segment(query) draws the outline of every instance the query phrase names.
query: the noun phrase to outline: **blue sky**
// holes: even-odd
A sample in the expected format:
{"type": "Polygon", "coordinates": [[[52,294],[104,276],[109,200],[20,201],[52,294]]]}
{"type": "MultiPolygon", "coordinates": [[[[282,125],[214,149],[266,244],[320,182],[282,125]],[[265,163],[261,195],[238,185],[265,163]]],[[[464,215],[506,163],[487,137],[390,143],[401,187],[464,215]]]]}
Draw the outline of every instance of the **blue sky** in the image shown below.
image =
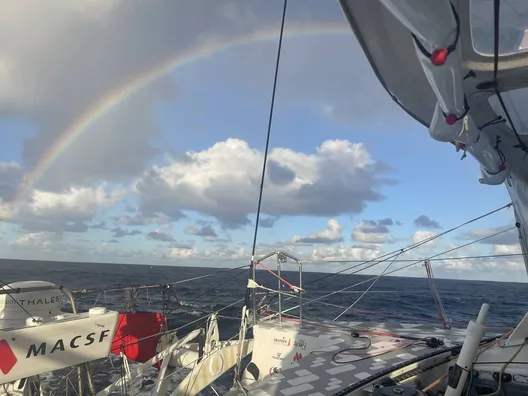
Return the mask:
{"type": "MultiPolygon", "coordinates": [[[[85,8],[59,0],[50,5],[57,8],[53,25],[24,3],[13,3],[9,21],[0,16],[0,37],[20,37],[0,50],[0,184],[1,249],[3,258],[114,262],[168,265],[234,266],[249,260],[273,77],[276,42],[260,42],[225,50],[167,73],[133,95],[96,122],[56,159],[23,198],[13,200],[28,174],[65,129],[114,88],[122,86],[155,67],[169,55],[200,48],[210,41],[272,28],[278,29],[282,1],[218,1],[205,13],[198,1],[178,7],[168,0],[146,10],[141,3],[93,1],[85,8]]],[[[451,145],[438,143],[429,137],[428,131],[395,105],[379,84],[351,34],[285,37],[280,69],[263,208],[264,227],[259,230],[258,253],[284,248],[310,263],[308,270],[337,271],[345,265],[323,263],[332,259],[367,260],[443,231],[510,202],[506,188],[479,185],[479,167],[471,156],[462,161],[451,145]]],[[[481,260],[455,260],[435,263],[436,277],[513,280],[525,279],[524,264],[516,257],[481,260]]],[[[498,213],[411,252],[400,258],[424,258],[514,224],[511,210],[498,213]]],[[[335,2],[291,0],[286,24],[308,26],[323,22],[346,28],[346,22],[335,2]]],[[[459,256],[519,253],[514,231],[502,238],[460,249],[459,256]]],[[[416,266],[401,275],[424,276],[423,267],[416,266]]]]}

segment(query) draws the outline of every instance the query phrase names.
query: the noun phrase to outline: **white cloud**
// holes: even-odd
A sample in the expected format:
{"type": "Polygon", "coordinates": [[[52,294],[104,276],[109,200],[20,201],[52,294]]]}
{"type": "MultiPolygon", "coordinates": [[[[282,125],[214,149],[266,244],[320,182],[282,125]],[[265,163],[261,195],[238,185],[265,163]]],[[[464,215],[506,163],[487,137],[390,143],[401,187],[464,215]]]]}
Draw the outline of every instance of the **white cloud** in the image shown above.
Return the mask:
{"type": "Polygon", "coordinates": [[[3,114],[24,119],[34,126],[37,133],[23,142],[23,164],[31,169],[46,155],[54,155],[51,167],[38,179],[37,189],[59,191],[72,184],[89,185],[102,180],[120,181],[138,174],[160,152],[153,144],[165,143],[156,118],[156,104],[181,97],[184,88],[170,77],[163,78],[135,93],[132,88],[138,81],[172,59],[202,47],[208,36],[235,36],[244,23],[226,22],[226,17],[218,12],[226,5],[214,2],[196,0],[186,3],[184,12],[180,3],[169,0],[157,2],[106,0],[53,0],[42,2],[31,0],[20,2],[2,1],[0,5],[0,108],[3,114]],[[67,133],[78,132],[82,127],[87,129],[70,142],[67,150],[48,152],[67,133]],[[122,94],[124,100],[117,107],[109,104],[115,94],[122,94]]]}
{"type": "MultiPolygon", "coordinates": [[[[20,225],[25,231],[40,232],[48,231],[55,232],[86,232],[91,226],[86,223],[105,210],[110,208],[124,197],[124,190],[117,188],[112,188],[104,183],[97,187],[72,187],[60,193],[35,190],[31,191],[30,196],[27,200],[21,199],[10,202],[0,202],[0,220],[20,225]]],[[[92,228],[104,228],[104,224],[95,224],[92,228]]]]}
{"type": "MultiPolygon", "coordinates": [[[[254,212],[258,191],[263,155],[261,151],[251,148],[245,141],[238,139],[229,139],[201,152],[187,152],[184,156],[170,158],[165,166],[154,166],[135,182],[135,188],[141,198],[141,211],[147,215],[156,213],[175,218],[181,217],[181,211],[196,211],[216,217],[226,227],[234,227],[250,223],[246,215],[254,212]]],[[[320,145],[314,154],[307,154],[284,148],[275,148],[270,151],[263,203],[263,212],[273,216],[295,215],[331,216],[346,213],[360,213],[369,202],[380,201],[383,197],[380,192],[380,187],[391,182],[381,177],[387,170],[386,165],[372,160],[364,145],[343,140],[327,140],[320,145]]]]}
{"type": "Polygon", "coordinates": [[[418,230],[413,234],[413,238],[412,240],[413,244],[419,243],[428,239],[432,238],[437,235],[434,232],[425,230],[418,230]]]}
{"type": "Polygon", "coordinates": [[[352,238],[358,242],[369,243],[383,243],[387,241],[388,233],[390,232],[387,220],[390,220],[390,226],[394,222],[390,219],[386,219],[378,221],[370,220],[365,220],[361,222],[355,226],[352,232],[352,238]],[[386,225],[384,221],[387,223],[386,225]]]}
{"type": "Polygon", "coordinates": [[[68,218],[71,216],[78,217],[83,219],[92,217],[97,209],[102,208],[108,208],[120,200],[124,194],[124,190],[116,190],[108,191],[107,185],[102,185],[96,188],[80,187],[73,187],[63,193],[54,193],[34,190],[31,202],[27,205],[32,215],[50,218],[68,218]]]}
{"type": "Polygon", "coordinates": [[[302,236],[293,236],[293,243],[315,244],[319,244],[324,243],[329,244],[343,241],[342,232],[342,227],[336,219],[330,219],[327,224],[327,228],[323,230],[310,234],[304,237],[302,236]]]}
{"type": "Polygon", "coordinates": [[[522,253],[520,245],[502,245],[498,244],[500,245],[494,245],[492,249],[493,253],[497,255],[502,254],[518,254],[522,253]]]}
{"type": "Polygon", "coordinates": [[[483,241],[479,242],[483,244],[500,245],[519,245],[519,237],[518,232],[516,228],[511,229],[513,225],[505,225],[502,226],[484,229],[472,229],[467,231],[462,234],[463,239],[471,240],[475,240],[485,238],[483,241]],[[495,234],[499,235],[491,236],[495,234]]]}
{"type": "Polygon", "coordinates": [[[52,255],[56,258],[73,260],[74,256],[77,260],[81,253],[85,259],[90,253],[90,251],[78,245],[66,241],[58,234],[50,232],[28,232],[19,234],[17,238],[9,243],[10,248],[16,252],[18,258],[25,258],[41,260],[45,260],[48,255],[52,255]]]}
{"type": "Polygon", "coordinates": [[[341,246],[337,247],[333,246],[321,247],[313,248],[311,254],[311,259],[315,261],[322,260],[340,260],[363,261],[371,260],[380,256],[382,251],[381,246],[372,245],[371,247],[362,247],[352,246],[354,247],[341,246]]]}
{"type": "Polygon", "coordinates": [[[11,246],[27,248],[35,248],[45,250],[51,250],[51,247],[53,247],[53,235],[45,232],[36,232],[32,233],[25,233],[18,236],[14,241],[10,243],[11,246]]]}
{"type": "MultiPolygon", "coordinates": [[[[413,249],[413,252],[426,257],[439,252],[437,251],[440,240],[436,239],[424,243],[413,249]]],[[[431,231],[425,230],[417,230],[413,235],[412,240],[412,244],[416,244],[427,240],[437,235],[437,234],[431,231]]]]}

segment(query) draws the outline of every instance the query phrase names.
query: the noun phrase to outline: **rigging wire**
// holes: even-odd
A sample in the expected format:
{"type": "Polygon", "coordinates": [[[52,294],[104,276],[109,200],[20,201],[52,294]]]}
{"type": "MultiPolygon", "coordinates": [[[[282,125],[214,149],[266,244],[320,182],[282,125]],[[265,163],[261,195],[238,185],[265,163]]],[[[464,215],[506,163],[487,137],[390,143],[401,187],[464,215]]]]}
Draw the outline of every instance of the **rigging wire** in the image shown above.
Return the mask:
{"type": "MultiPolygon", "coordinates": [[[[502,234],[517,227],[511,227],[511,228],[500,231],[455,247],[432,256],[426,259],[431,259],[451,252],[471,245],[482,241],[502,234]]],[[[378,277],[376,276],[365,280],[332,292],[317,298],[310,300],[303,300],[303,307],[311,303],[317,302],[332,295],[336,294],[349,289],[356,287],[374,280],[378,277]]],[[[385,276],[395,273],[413,266],[419,264],[423,263],[423,260],[418,260],[414,262],[393,270],[385,273],[385,276]]],[[[374,263],[369,266],[347,275],[353,275],[366,269],[379,264],[379,262],[374,263]]],[[[299,305],[295,306],[282,311],[283,314],[299,307],[299,305]]],[[[293,297],[289,297],[283,301],[285,302],[293,298],[299,297],[297,296],[293,297]]]]}
{"type": "Polygon", "coordinates": [[[395,261],[398,256],[396,256],[386,267],[383,271],[372,283],[349,307],[344,310],[337,316],[332,320],[335,321],[338,319],[357,304],[371,289],[384,274],[385,274],[395,261]]]}
{"type": "MultiPolygon", "coordinates": [[[[416,248],[441,237],[474,222],[507,208],[511,207],[512,203],[508,203],[508,204],[465,222],[459,225],[424,240],[393,251],[385,254],[373,259],[365,261],[361,263],[324,276],[304,284],[304,286],[318,282],[336,275],[369,263],[375,262],[375,265],[384,262],[416,248]]],[[[372,265],[366,267],[359,270],[360,271],[371,267],[372,265]]],[[[354,272],[345,275],[352,275],[358,272],[354,272]]]]}
{"type": "MultiPolygon", "coordinates": [[[[251,259],[248,278],[253,280],[253,275],[255,268],[255,255],[258,233],[265,178],[267,161],[272,127],[277,85],[284,31],[287,7],[287,0],[284,0],[282,12],[281,23],[275,65],[273,86],[270,105],[266,141],[263,159],[261,178],[253,238],[251,255],[251,259]]],[[[247,327],[247,324],[245,316],[249,310],[249,300],[251,292],[253,297],[253,306],[255,306],[255,289],[251,289],[247,286],[246,290],[240,330],[240,336],[239,340],[242,344],[247,327]]],[[[233,385],[242,390],[243,386],[238,386],[241,379],[241,374],[240,369],[242,358],[239,354],[234,370],[234,381],[233,385]]]]}
{"type": "MultiPolygon", "coordinates": [[[[278,77],[284,31],[285,20],[287,7],[287,0],[284,1],[281,20],[281,24],[275,65],[273,86],[270,105],[266,139],[262,169],[257,208],[254,231],[252,246],[249,278],[252,279],[252,272],[255,265],[254,261],[256,248],[260,217],[264,186],[268,154],[269,152],[269,146],[271,135],[275,102],[278,77]]],[[[246,306],[248,305],[250,289],[248,288],[246,292],[246,306]]]]}
{"type": "Polygon", "coordinates": [[[122,292],[130,288],[144,289],[146,290],[154,288],[165,288],[168,286],[172,286],[198,280],[207,278],[223,273],[227,273],[231,272],[248,267],[248,265],[246,264],[241,266],[211,273],[203,275],[185,279],[164,284],[157,284],[134,286],[129,286],[121,288],[107,289],[102,290],[94,289],[89,290],[85,289],[72,290],[72,293],[76,294],[99,293],[122,292]]]}
{"type": "MultiPolygon", "coordinates": [[[[440,261],[463,260],[474,260],[481,259],[498,258],[519,257],[528,256],[528,254],[518,253],[514,253],[510,254],[499,254],[485,255],[469,256],[451,257],[430,259],[430,261],[440,261]]],[[[306,261],[302,264],[319,263],[364,263],[364,261],[358,260],[323,260],[319,261],[306,261]]],[[[416,259],[395,259],[394,262],[412,262],[416,261],[416,259]]]]}

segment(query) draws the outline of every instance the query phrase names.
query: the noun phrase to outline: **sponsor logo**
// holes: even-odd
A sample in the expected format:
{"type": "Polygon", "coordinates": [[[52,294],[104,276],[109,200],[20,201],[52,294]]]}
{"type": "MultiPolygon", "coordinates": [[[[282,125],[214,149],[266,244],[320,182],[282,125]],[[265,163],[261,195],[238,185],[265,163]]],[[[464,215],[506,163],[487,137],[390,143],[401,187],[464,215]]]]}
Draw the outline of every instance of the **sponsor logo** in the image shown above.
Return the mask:
{"type": "Polygon", "coordinates": [[[277,345],[290,346],[291,344],[291,338],[281,337],[283,338],[275,337],[274,336],[273,343],[277,345]]]}
{"type": "Polygon", "coordinates": [[[302,355],[302,354],[298,352],[297,354],[296,352],[293,358],[294,363],[295,362],[301,360],[303,356],[302,355]]]}
{"type": "Polygon", "coordinates": [[[299,340],[294,341],[294,347],[299,348],[303,350],[306,350],[307,344],[308,343],[304,340],[301,339],[299,340]]]}
{"type": "Polygon", "coordinates": [[[8,305],[14,305],[27,306],[47,304],[56,303],[61,302],[61,295],[56,295],[58,296],[54,296],[47,298],[25,299],[6,299],[5,304],[8,305]]]}
{"type": "Polygon", "coordinates": [[[6,375],[10,372],[17,362],[17,359],[14,353],[7,340],[3,339],[4,340],[0,340],[0,372],[5,375],[6,375]]]}
{"type": "Polygon", "coordinates": [[[269,370],[269,374],[271,375],[278,374],[281,370],[280,368],[274,367],[270,367],[269,370]]]}
{"type": "Polygon", "coordinates": [[[28,349],[26,355],[26,359],[27,359],[39,356],[54,354],[67,350],[74,349],[84,346],[89,346],[95,343],[101,343],[104,339],[108,337],[109,330],[105,330],[98,333],[90,333],[86,335],[78,335],[66,340],[62,339],[59,339],[52,343],[47,343],[47,342],[31,344],[28,349]]]}
{"type": "Polygon", "coordinates": [[[284,357],[280,356],[283,355],[279,352],[278,351],[276,355],[272,357],[272,359],[282,361],[284,360],[284,357]]]}

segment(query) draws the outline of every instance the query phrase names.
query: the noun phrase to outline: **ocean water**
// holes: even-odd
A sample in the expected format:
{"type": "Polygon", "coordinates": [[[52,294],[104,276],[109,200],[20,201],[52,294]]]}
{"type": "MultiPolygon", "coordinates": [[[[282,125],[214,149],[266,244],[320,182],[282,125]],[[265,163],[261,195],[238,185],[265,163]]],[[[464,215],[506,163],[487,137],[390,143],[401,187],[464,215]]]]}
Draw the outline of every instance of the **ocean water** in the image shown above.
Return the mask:
{"type": "MultiPolygon", "coordinates": [[[[237,301],[244,298],[248,275],[248,269],[225,271],[227,269],[134,265],[0,260],[0,280],[7,283],[25,280],[42,280],[60,284],[72,290],[87,289],[87,293],[81,294],[78,302],[80,310],[85,310],[95,305],[122,311],[128,307],[124,290],[113,290],[139,286],[135,303],[138,311],[168,312],[168,322],[171,329],[182,328],[176,332],[181,337],[203,324],[202,316],[213,311],[220,311],[219,329],[221,339],[228,339],[237,334],[242,303],[237,301]],[[145,285],[160,285],[208,275],[212,276],[175,285],[165,295],[165,305],[163,301],[161,288],[140,288],[145,285]]],[[[475,318],[482,303],[487,302],[490,306],[487,322],[491,325],[502,326],[514,326],[528,310],[528,289],[527,284],[437,279],[436,283],[447,315],[457,327],[466,327],[468,321],[475,318]]],[[[402,322],[417,323],[422,321],[439,322],[427,279],[421,278],[383,277],[355,306],[358,311],[349,311],[339,319],[346,321],[402,322]]],[[[329,274],[306,272],[302,276],[305,291],[303,314],[305,318],[317,320],[331,320],[353,303],[370,284],[370,282],[315,302],[308,301],[368,279],[373,276],[355,275],[337,275],[318,281],[329,274]]],[[[93,376],[97,389],[101,389],[117,379],[121,372],[120,360],[116,357],[92,363],[93,376]]],[[[64,394],[65,369],[47,375],[44,382],[45,391],[52,391],[57,395],[64,394]]],[[[279,281],[266,271],[258,270],[257,283],[277,290],[279,281]]],[[[142,391],[150,391],[156,371],[145,374],[135,386],[142,391]]],[[[298,272],[282,272],[283,278],[295,286],[299,284],[298,272]]],[[[229,389],[233,378],[227,374],[216,388],[219,392],[229,389]]],[[[172,378],[174,388],[188,372],[182,371],[172,378]]],[[[281,305],[283,309],[293,306],[298,301],[285,298],[281,305]]],[[[269,294],[264,302],[273,302],[269,294]]],[[[290,290],[281,282],[284,291],[290,290]]],[[[272,308],[277,311],[276,299],[272,308]]],[[[214,394],[207,390],[203,394],[214,394]]]]}

